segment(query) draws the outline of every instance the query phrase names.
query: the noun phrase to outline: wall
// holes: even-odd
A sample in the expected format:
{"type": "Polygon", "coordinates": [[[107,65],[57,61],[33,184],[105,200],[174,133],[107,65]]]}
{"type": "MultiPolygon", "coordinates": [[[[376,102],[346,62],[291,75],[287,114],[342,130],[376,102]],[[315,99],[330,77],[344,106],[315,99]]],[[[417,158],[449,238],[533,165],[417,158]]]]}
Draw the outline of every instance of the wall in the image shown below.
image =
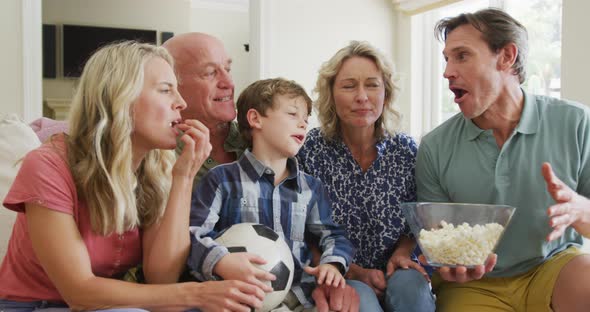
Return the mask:
{"type": "Polygon", "coordinates": [[[0,75],[0,94],[2,94],[2,99],[0,102],[0,116],[10,113],[15,113],[23,119],[23,84],[22,61],[23,47],[22,32],[22,11],[21,0],[4,0],[0,2],[0,36],[5,44],[3,46],[0,59],[0,68],[2,68],[2,75],[0,75]]]}
{"type": "MultiPolygon", "coordinates": [[[[588,58],[590,55],[590,43],[586,38],[584,29],[588,29],[589,23],[587,13],[590,8],[590,3],[586,1],[581,1],[563,0],[562,13],[562,54],[561,59],[562,63],[561,74],[561,97],[565,99],[575,100],[590,106],[590,95],[588,88],[587,78],[590,72],[590,62],[588,58]]],[[[583,249],[586,252],[590,252],[590,239],[585,239],[583,249]]]]}
{"type": "MultiPolygon", "coordinates": [[[[267,78],[280,76],[297,81],[310,93],[316,81],[318,71],[322,63],[326,61],[338,50],[347,44],[351,40],[366,40],[381,50],[389,60],[393,62],[394,37],[394,16],[391,0],[326,0],[322,1],[300,0],[281,1],[265,0],[257,0],[261,23],[258,29],[253,24],[251,29],[251,37],[260,35],[260,46],[255,48],[261,49],[260,70],[257,78],[267,78]],[[253,31],[259,31],[261,34],[252,34],[253,31]]],[[[313,127],[316,121],[312,117],[313,127]]]]}
{"type": "Polygon", "coordinates": [[[235,95],[236,101],[239,94],[251,81],[249,73],[250,65],[250,59],[249,52],[245,51],[244,44],[249,44],[249,21],[248,0],[239,1],[234,6],[228,6],[216,5],[214,1],[193,1],[191,12],[190,31],[203,32],[214,36],[220,39],[223,43],[229,55],[232,59],[232,76],[235,86],[235,95]]]}
{"type": "Polygon", "coordinates": [[[394,60],[399,77],[398,84],[401,90],[397,100],[399,110],[403,117],[401,124],[401,130],[409,134],[417,132],[412,130],[412,125],[410,121],[417,118],[412,118],[412,114],[422,113],[422,111],[415,111],[419,108],[411,106],[412,93],[411,74],[412,67],[411,48],[411,17],[403,13],[395,11],[395,25],[394,27],[396,35],[394,45],[394,60]]]}
{"type": "MultiPolygon", "coordinates": [[[[314,1],[293,0],[274,3],[272,13],[277,15],[274,20],[282,21],[281,31],[272,31],[274,37],[279,37],[280,42],[272,45],[285,45],[282,49],[269,55],[269,74],[277,74],[287,66],[290,78],[299,80],[309,91],[313,86],[319,65],[343,45],[351,38],[365,30],[368,34],[364,38],[370,40],[387,53],[391,53],[402,78],[403,89],[398,103],[402,112],[410,111],[409,82],[409,40],[401,37],[409,37],[409,28],[402,29],[407,22],[390,16],[389,1],[362,1],[363,5],[359,6],[359,1],[347,0],[343,1],[329,0],[320,2],[314,1]],[[402,35],[395,39],[393,33],[401,28],[402,35]],[[367,16],[372,16],[361,23],[357,20],[367,16]],[[305,8],[313,2],[313,9],[305,8]],[[393,25],[394,32],[387,34],[393,25]],[[287,27],[291,33],[284,33],[287,27]]],[[[43,22],[56,22],[61,14],[71,22],[108,24],[115,26],[139,27],[145,23],[158,25],[159,30],[169,30],[179,33],[194,29],[200,23],[192,18],[183,19],[186,14],[194,14],[194,10],[187,9],[191,4],[184,0],[163,1],[151,0],[94,1],[86,0],[43,0],[43,22]],[[81,10],[82,3],[91,10],[81,10]]],[[[565,0],[563,4],[562,87],[562,97],[577,100],[590,105],[590,95],[585,90],[586,77],[590,70],[590,64],[587,60],[590,50],[590,43],[581,39],[575,32],[588,26],[583,12],[587,12],[590,6],[589,2],[565,0]]],[[[0,90],[4,98],[0,103],[0,114],[11,113],[23,114],[22,49],[21,0],[2,0],[0,4],[0,32],[5,41],[10,43],[3,48],[0,64],[4,74],[0,77],[0,90]]],[[[73,81],[44,80],[44,91],[47,97],[69,97],[74,85],[73,81]]],[[[223,31],[221,25],[218,30],[212,29],[206,32],[223,31]]],[[[224,40],[230,50],[231,40],[224,40]]],[[[251,79],[239,78],[247,83],[251,79]]],[[[231,23],[237,16],[232,15],[231,23]]]]}
{"type": "Polygon", "coordinates": [[[588,76],[590,73],[590,62],[588,58],[590,55],[590,41],[588,41],[584,30],[588,28],[589,24],[587,13],[590,9],[590,2],[584,1],[563,0],[562,39],[562,59],[561,82],[562,90],[561,97],[564,98],[579,101],[590,106],[590,94],[588,91],[588,76]]]}
{"type": "MultiPolygon", "coordinates": [[[[151,29],[159,31],[170,31],[176,34],[190,31],[190,2],[186,0],[170,0],[166,1],[154,0],[103,0],[99,1],[87,0],[43,0],[43,23],[50,24],[74,24],[98,26],[128,28],[151,29]]],[[[77,79],[43,79],[43,85],[44,99],[50,98],[65,99],[71,98],[77,79]]]]}

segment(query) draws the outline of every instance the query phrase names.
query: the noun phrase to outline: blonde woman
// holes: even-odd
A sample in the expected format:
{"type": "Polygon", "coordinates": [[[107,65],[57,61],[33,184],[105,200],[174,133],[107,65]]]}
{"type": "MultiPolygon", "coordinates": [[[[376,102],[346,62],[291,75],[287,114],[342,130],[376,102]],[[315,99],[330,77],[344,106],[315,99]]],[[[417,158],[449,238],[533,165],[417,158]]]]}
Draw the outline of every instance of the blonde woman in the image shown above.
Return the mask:
{"type": "Polygon", "coordinates": [[[298,156],[303,171],[321,179],[325,185],[332,201],[334,221],[344,226],[351,241],[356,249],[355,257],[346,276],[348,284],[355,288],[361,299],[360,311],[434,311],[434,302],[429,285],[428,277],[423,267],[411,258],[416,245],[405,222],[400,207],[401,202],[417,200],[414,173],[417,145],[411,137],[395,131],[400,115],[392,108],[397,89],[392,78],[393,70],[383,55],[367,42],[352,41],[349,45],[341,49],[321,67],[315,90],[319,97],[314,105],[320,119],[320,128],[311,129],[298,156]]]}
{"type": "Polygon", "coordinates": [[[156,310],[179,311],[196,308],[206,311],[250,311],[249,306],[260,307],[264,294],[257,286],[234,281],[174,284],[183,268],[189,251],[190,239],[187,234],[193,177],[211,150],[207,128],[195,120],[181,120],[180,113],[187,106],[178,91],[171,58],[164,48],[133,42],[123,42],[102,48],[91,57],[85,67],[72,103],[69,123],[70,135],[58,134],[25,157],[20,170],[4,202],[5,207],[19,212],[5,258],[0,269],[0,311],[87,310],[115,310],[119,311],[156,310]],[[129,268],[143,262],[146,280],[157,285],[142,285],[125,282],[117,279],[129,268]],[[178,139],[184,143],[183,151],[176,160],[173,150],[178,139]]]}

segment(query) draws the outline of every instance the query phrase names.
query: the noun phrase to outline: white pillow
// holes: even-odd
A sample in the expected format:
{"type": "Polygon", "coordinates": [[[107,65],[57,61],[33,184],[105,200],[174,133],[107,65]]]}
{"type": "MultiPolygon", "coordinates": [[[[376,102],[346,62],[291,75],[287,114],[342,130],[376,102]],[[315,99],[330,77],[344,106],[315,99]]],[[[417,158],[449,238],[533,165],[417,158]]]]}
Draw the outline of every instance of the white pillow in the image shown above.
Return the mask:
{"type": "MultiPolygon", "coordinates": [[[[9,114],[0,118],[0,203],[2,203],[20,167],[20,160],[30,151],[41,145],[37,136],[31,127],[22,121],[14,114],[9,114]]],[[[0,209],[0,259],[3,259],[11,233],[16,213],[2,206],[0,209]]]]}

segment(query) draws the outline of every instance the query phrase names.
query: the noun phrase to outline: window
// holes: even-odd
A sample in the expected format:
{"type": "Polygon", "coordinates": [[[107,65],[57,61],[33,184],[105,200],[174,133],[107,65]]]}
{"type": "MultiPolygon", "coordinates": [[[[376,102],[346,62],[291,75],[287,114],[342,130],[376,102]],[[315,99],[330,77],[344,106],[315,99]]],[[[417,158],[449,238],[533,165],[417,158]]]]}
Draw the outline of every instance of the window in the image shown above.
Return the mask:
{"type": "MultiPolygon", "coordinates": [[[[439,68],[440,76],[439,76],[442,80],[442,87],[443,91],[440,96],[440,106],[436,110],[440,117],[439,122],[443,122],[460,111],[458,107],[454,102],[454,94],[447,89],[447,80],[442,77],[446,64],[442,56],[442,51],[445,45],[441,42],[437,41],[439,48],[438,60],[436,63],[439,68]]],[[[447,17],[455,16],[464,12],[473,12],[488,7],[490,4],[488,0],[482,0],[478,1],[470,1],[460,2],[457,4],[441,8],[438,13],[438,20],[447,17]]]]}
{"type": "Polygon", "coordinates": [[[410,133],[417,139],[460,111],[453,100],[454,96],[447,88],[449,82],[441,76],[446,65],[442,56],[443,44],[435,39],[433,31],[435,23],[442,18],[457,15],[464,12],[473,12],[486,7],[497,7],[501,8],[513,16],[525,26],[529,34],[529,50],[527,64],[527,79],[523,85],[524,89],[532,93],[560,97],[561,21],[562,0],[464,0],[441,8],[412,16],[411,21],[412,37],[411,41],[412,57],[411,91],[412,113],[410,117],[410,133]]]}
{"type": "Polygon", "coordinates": [[[561,75],[561,50],[562,0],[504,0],[504,9],[524,25],[527,29],[529,36],[529,51],[527,65],[527,79],[523,86],[525,90],[532,93],[556,97],[560,97],[561,85],[560,79],[561,75]]]}

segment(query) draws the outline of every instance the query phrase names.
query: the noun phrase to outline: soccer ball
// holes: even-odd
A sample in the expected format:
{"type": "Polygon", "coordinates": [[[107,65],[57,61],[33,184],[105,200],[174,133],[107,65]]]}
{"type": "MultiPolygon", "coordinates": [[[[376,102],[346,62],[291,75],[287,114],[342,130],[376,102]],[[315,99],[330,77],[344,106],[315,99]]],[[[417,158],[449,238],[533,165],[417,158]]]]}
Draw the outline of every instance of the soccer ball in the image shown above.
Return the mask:
{"type": "Polygon", "coordinates": [[[263,307],[255,311],[260,312],[267,312],[278,306],[282,302],[289,291],[292,283],[294,272],[294,265],[292,253],[286,242],[273,230],[265,225],[253,223],[241,223],[233,225],[219,233],[215,239],[216,242],[228,248],[229,252],[247,252],[255,254],[265,259],[268,263],[256,266],[267,271],[275,275],[277,280],[266,282],[273,288],[273,292],[267,293],[263,302],[263,307]]]}

